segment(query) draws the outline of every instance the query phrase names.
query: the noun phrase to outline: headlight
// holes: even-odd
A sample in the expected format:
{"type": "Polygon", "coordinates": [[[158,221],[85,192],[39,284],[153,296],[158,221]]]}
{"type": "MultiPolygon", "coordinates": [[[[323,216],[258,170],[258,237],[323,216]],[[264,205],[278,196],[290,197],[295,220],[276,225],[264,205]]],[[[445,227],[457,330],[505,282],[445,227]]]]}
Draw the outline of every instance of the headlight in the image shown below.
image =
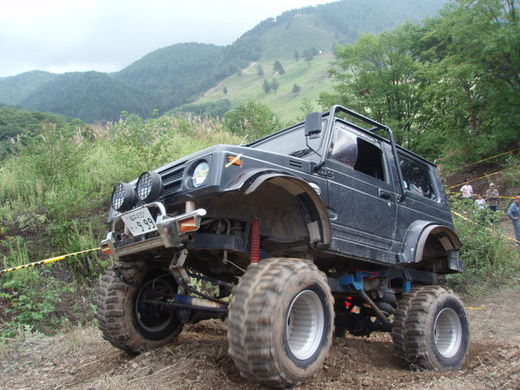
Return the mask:
{"type": "Polygon", "coordinates": [[[131,207],[136,203],[135,194],[133,188],[130,184],[126,183],[118,183],[114,188],[111,198],[111,202],[112,206],[116,211],[123,212],[131,209],[131,207]]]}
{"type": "Polygon", "coordinates": [[[206,181],[209,171],[209,165],[206,161],[202,161],[196,165],[193,171],[192,178],[192,183],[195,188],[202,186],[206,181]]]}
{"type": "Polygon", "coordinates": [[[137,182],[136,188],[137,196],[141,201],[149,202],[157,199],[162,191],[162,180],[159,174],[153,171],[151,172],[144,172],[139,178],[137,182]]]}

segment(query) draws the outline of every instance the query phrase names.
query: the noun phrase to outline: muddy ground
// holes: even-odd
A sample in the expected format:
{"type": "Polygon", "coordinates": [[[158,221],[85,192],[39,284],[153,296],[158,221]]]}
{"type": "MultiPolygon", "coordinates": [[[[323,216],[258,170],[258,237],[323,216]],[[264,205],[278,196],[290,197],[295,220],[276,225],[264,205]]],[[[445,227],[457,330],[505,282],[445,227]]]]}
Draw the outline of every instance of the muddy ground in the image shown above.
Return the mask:
{"type": "MultiPolygon", "coordinates": [[[[96,328],[75,329],[57,337],[34,338],[0,347],[0,389],[39,389],[56,390],[75,389],[92,390],[195,389],[262,389],[259,385],[243,380],[227,355],[226,324],[214,320],[186,327],[177,341],[159,349],[135,356],[119,351],[103,340],[96,328]]],[[[389,389],[416,390],[449,390],[520,389],[520,289],[508,289],[483,299],[465,302],[471,323],[472,339],[469,357],[461,370],[447,373],[407,370],[395,359],[390,337],[386,334],[374,334],[369,338],[336,338],[324,368],[318,376],[296,389],[380,390],[389,389]]]]}

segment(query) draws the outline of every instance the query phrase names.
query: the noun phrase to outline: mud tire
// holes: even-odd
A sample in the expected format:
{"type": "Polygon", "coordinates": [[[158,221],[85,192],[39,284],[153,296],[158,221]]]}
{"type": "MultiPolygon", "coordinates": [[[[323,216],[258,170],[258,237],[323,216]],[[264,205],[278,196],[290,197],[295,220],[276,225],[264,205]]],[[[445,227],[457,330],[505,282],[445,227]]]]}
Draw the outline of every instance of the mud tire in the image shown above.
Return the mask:
{"type": "Polygon", "coordinates": [[[272,258],[250,266],[236,288],[230,305],[228,317],[228,329],[229,353],[243,377],[269,386],[284,387],[296,385],[309,379],[321,369],[328,354],[332,341],[334,318],[333,299],[325,276],[312,262],[300,259],[272,258]],[[298,331],[302,332],[305,347],[301,348],[295,335],[298,331]],[[310,323],[319,325],[309,327],[310,323]]]}
{"type": "Polygon", "coordinates": [[[441,371],[459,369],[464,362],[468,351],[470,335],[468,322],[465,310],[462,303],[452,291],[439,286],[423,286],[412,290],[410,294],[404,294],[399,302],[392,330],[392,337],[395,349],[397,355],[412,368],[417,368],[441,371]]]}
{"type": "Polygon", "coordinates": [[[148,299],[153,292],[150,286],[153,280],[160,280],[161,288],[176,292],[177,286],[173,279],[170,275],[156,279],[163,273],[137,266],[132,269],[135,283],[131,285],[122,281],[120,277],[112,268],[99,281],[96,317],[103,337],[114,346],[127,352],[138,353],[164,345],[172,341],[181,331],[183,325],[177,319],[174,313],[164,312],[159,308],[144,304],[141,300],[148,299]]]}

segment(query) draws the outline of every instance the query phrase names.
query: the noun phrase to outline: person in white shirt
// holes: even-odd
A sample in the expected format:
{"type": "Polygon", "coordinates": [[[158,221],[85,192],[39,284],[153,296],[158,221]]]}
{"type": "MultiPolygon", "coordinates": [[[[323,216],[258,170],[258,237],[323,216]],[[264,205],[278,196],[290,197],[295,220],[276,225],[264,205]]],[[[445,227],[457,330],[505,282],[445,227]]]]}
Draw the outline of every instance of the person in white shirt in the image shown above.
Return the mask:
{"type": "Polygon", "coordinates": [[[465,179],[464,184],[461,188],[460,191],[462,195],[462,198],[467,199],[471,199],[473,196],[473,189],[471,185],[469,183],[468,179],[465,179]]]}
{"type": "Polygon", "coordinates": [[[483,197],[482,195],[478,195],[477,201],[476,199],[475,201],[475,205],[477,209],[484,209],[486,205],[486,201],[483,197]]]}

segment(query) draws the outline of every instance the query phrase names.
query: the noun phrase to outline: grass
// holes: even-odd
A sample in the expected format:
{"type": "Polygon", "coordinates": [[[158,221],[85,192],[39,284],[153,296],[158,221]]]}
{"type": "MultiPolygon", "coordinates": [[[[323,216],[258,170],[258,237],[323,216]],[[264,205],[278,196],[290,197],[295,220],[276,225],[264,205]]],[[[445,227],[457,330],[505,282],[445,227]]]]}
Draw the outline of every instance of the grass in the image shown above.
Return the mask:
{"type": "MultiPolygon", "coordinates": [[[[108,200],[115,182],[132,180],[143,172],[160,166],[212,145],[220,143],[239,143],[240,139],[227,132],[220,122],[181,118],[163,117],[144,120],[134,115],[125,115],[123,120],[102,133],[86,133],[80,138],[75,128],[63,127],[37,136],[21,149],[20,154],[3,161],[0,178],[0,268],[7,268],[76,251],[97,247],[104,234],[108,200]]],[[[92,298],[93,286],[99,275],[104,273],[110,261],[93,253],[72,258],[49,265],[7,273],[0,278],[0,339],[14,337],[28,330],[51,334],[63,327],[92,321],[93,306],[84,297],[92,298]]]]}
{"type": "MultiPolygon", "coordinates": [[[[317,55],[310,63],[301,59],[297,61],[293,58],[279,59],[286,71],[282,76],[272,71],[274,60],[265,60],[252,64],[241,72],[226,79],[210,90],[193,104],[212,102],[222,99],[229,99],[233,107],[244,101],[251,100],[266,105],[287,125],[303,119],[304,114],[301,109],[305,102],[317,102],[320,92],[332,92],[332,84],[328,77],[327,72],[334,58],[332,54],[317,55]],[[265,93],[262,86],[265,79],[270,82],[274,77],[279,84],[278,90],[265,93]],[[258,65],[262,66],[264,73],[263,77],[257,74],[258,65]],[[293,94],[292,89],[295,84],[302,89],[298,92],[293,94]],[[224,94],[224,86],[228,92],[224,94]]],[[[321,110],[316,104],[312,109],[321,110]]]]}
{"type": "Polygon", "coordinates": [[[520,254],[514,242],[505,238],[496,216],[493,220],[489,215],[475,209],[473,205],[458,201],[452,201],[452,209],[459,214],[454,216],[456,231],[463,245],[460,254],[464,267],[464,273],[450,275],[448,279],[451,286],[459,292],[472,296],[479,296],[493,291],[498,288],[517,285],[517,281],[520,276],[520,254]]]}
{"type": "Polygon", "coordinates": [[[347,37],[339,33],[324,20],[317,15],[309,14],[300,14],[294,15],[291,19],[272,27],[264,32],[260,37],[262,50],[261,57],[271,60],[292,58],[296,49],[301,56],[304,50],[312,48],[324,52],[331,52],[332,48],[332,43],[340,39],[346,39],[347,37]]]}

